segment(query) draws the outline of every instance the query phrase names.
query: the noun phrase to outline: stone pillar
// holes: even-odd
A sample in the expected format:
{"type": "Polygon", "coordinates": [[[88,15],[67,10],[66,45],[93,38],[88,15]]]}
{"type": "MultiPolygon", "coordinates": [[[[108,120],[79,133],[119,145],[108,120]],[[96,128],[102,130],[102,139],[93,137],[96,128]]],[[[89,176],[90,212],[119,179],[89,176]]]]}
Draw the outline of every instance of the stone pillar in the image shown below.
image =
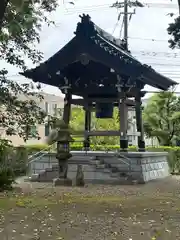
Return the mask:
{"type": "MultiPolygon", "coordinates": [[[[85,110],[85,131],[90,131],[91,129],[91,111],[89,107],[86,107],[85,110]]],[[[85,136],[84,143],[84,149],[85,151],[89,151],[90,149],[90,138],[88,135],[86,138],[85,136]]]]}
{"type": "Polygon", "coordinates": [[[142,113],[142,107],[141,96],[139,92],[135,98],[135,103],[136,101],[135,105],[136,119],[136,121],[137,131],[140,132],[140,136],[138,136],[138,148],[140,152],[144,152],[145,150],[144,132],[143,126],[142,113]]]}
{"type": "MultiPolygon", "coordinates": [[[[64,102],[64,106],[63,119],[66,125],[67,123],[68,127],[69,125],[71,114],[71,101],[72,97],[71,93],[67,92],[65,95],[64,102]]],[[[69,148],[69,144],[70,145],[68,141],[67,146],[67,148],[69,148]]]]}
{"type": "MultiPolygon", "coordinates": [[[[58,161],[58,167],[59,173],[58,178],[53,179],[53,182],[54,186],[62,186],[60,185],[72,186],[72,180],[67,178],[68,168],[68,161],[71,156],[69,149],[69,143],[72,139],[69,132],[67,133],[68,132],[63,129],[65,129],[64,126],[59,126],[61,132],[59,134],[58,132],[57,148],[57,152],[56,157],[58,161]]],[[[71,100],[72,96],[68,91],[65,95],[64,102],[63,120],[66,125],[67,128],[69,125],[71,110],[71,100]]]]}
{"type": "Polygon", "coordinates": [[[69,93],[66,93],[64,100],[64,106],[63,119],[66,124],[69,124],[71,113],[71,100],[72,96],[71,93],[67,92],[69,93]]]}
{"type": "Polygon", "coordinates": [[[120,131],[121,134],[120,139],[120,147],[121,151],[127,151],[128,149],[128,142],[127,133],[128,123],[127,125],[128,121],[128,111],[127,106],[125,100],[126,102],[126,98],[125,97],[119,100],[119,109],[120,131]]]}

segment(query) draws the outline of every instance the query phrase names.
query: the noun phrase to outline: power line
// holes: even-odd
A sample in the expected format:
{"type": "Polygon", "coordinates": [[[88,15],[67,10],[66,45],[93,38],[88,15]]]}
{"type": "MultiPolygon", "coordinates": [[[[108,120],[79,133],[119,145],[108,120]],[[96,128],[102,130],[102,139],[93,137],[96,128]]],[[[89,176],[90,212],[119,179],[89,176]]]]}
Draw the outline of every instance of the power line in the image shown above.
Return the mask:
{"type": "MultiPolygon", "coordinates": [[[[108,4],[91,5],[87,6],[79,7],[80,8],[76,7],[73,10],[71,7],[70,11],[67,7],[66,9],[66,13],[67,15],[77,13],[79,11],[88,10],[92,11],[93,9],[93,11],[96,10],[94,11],[101,9],[102,11],[102,8],[112,9],[111,7],[112,3],[110,3],[108,4]]],[[[143,4],[145,6],[143,7],[152,8],[163,8],[176,9],[177,11],[177,4],[158,3],[147,3],[143,4]]]]}
{"type": "Polygon", "coordinates": [[[133,37],[129,37],[130,39],[137,40],[149,41],[156,42],[167,42],[167,44],[169,39],[165,40],[161,39],[149,38],[133,37]]]}
{"type": "Polygon", "coordinates": [[[143,56],[154,57],[158,57],[156,56],[160,57],[175,58],[179,59],[178,58],[180,57],[179,53],[174,52],[176,53],[170,52],[172,53],[166,52],[162,52],[154,51],[150,52],[152,51],[133,51],[132,49],[132,55],[141,54],[143,56]]]}
{"type": "MultiPolygon", "coordinates": [[[[134,37],[128,36],[129,39],[134,40],[146,41],[157,42],[161,42],[168,43],[169,39],[160,39],[150,38],[134,37]]],[[[61,22],[57,22],[53,25],[50,26],[57,28],[60,28],[62,23],[61,22]]],[[[118,25],[119,21],[118,19],[114,26],[112,33],[112,36],[115,31],[118,25]]],[[[175,57],[180,53],[165,53],[167,54],[171,54],[176,55],[175,57]]],[[[158,53],[162,53],[162,54],[165,52],[156,52],[158,53]]],[[[155,52],[148,52],[153,54],[155,52]]],[[[122,23],[123,25],[123,21],[124,21],[123,19],[122,23]]],[[[142,53],[144,52],[142,51],[141,51],[142,53]]],[[[122,24],[121,27],[122,29],[122,24]]]]}
{"type": "Polygon", "coordinates": [[[133,56],[134,57],[141,61],[145,61],[149,60],[153,61],[157,61],[158,64],[158,61],[166,61],[166,63],[172,63],[172,60],[176,62],[176,63],[180,63],[180,57],[163,56],[154,56],[154,57],[149,55],[145,55],[139,54],[140,55],[136,54],[137,55],[132,54],[133,56]]]}
{"type": "MultiPolygon", "coordinates": [[[[72,15],[77,13],[81,13],[86,11],[91,12],[101,10],[101,11],[104,10],[108,10],[112,9],[111,7],[112,3],[110,3],[108,4],[91,5],[88,6],[76,7],[74,9],[70,8],[72,9],[65,8],[65,12],[64,10],[62,11],[64,16],[68,15],[72,15]]],[[[162,8],[160,9],[164,8],[175,9],[177,10],[177,5],[175,4],[159,3],[146,3],[143,5],[147,8],[162,8]]]]}

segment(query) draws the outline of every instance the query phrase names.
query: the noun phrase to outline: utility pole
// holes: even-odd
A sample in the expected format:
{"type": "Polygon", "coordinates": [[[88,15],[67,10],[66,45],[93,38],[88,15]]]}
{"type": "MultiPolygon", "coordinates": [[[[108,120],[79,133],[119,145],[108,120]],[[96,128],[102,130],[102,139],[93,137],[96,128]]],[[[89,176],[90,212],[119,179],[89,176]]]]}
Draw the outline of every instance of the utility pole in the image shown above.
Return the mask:
{"type": "Polygon", "coordinates": [[[124,11],[120,13],[123,15],[124,15],[123,21],[124,25],[124,35],[123,39],[124,43],[124,49],[127,50],[128,50],[128,22],[130,21],[128,21],[130,17],[131,19],[132,15],[136,13],[135,10],[135,8],[133,12],[129,12],[128,9],[129,4],[130,4],[132,3],[128,0],[124,0],[123,4],[124,8],[124,11]]]}
{"type": "MultiPolygon", "coordinates": [[[[144,7],[144,5],[140,2],[138,0],[134,1],[129,0],[125,0],[122,2],[117,2],[111,6],[116,8],[119,9],[123,7],[124,7],[124,11],[119,13],[123,15],[124,15],[123,21],[124,27],[124,46],[125,50],[128,50],[128,23],[133,14],[135,14],[136,13],[135,8],[133,12],[128,12],[128,6],[131,7],[135,7],[133,8],[140,7],[144,7]]],[[[178,0],[179,1],[180,3],[180,0],[178,0]]]]}
{"type": "Polygon", "coordinates": [[[124,14],[123,12],[124,16],[124,46],[127,51],[128,49],[128,0],[124,0],[124,14]]]}

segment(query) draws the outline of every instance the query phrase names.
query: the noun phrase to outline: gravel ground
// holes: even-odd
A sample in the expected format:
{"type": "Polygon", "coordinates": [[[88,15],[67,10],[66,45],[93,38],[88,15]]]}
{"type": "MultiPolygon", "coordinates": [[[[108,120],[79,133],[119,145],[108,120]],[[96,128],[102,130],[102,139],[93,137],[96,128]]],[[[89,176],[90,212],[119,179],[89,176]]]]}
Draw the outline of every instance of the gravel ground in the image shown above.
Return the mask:
{"type": "Polygon", "coordinates": [[[50,240],[62,239],[67,240],[90,240],[94,239],[99,240],[108,240],[119,239],[123,240],[160,239],[164,240],[169,239],[175,240],[180,238],[180,179],[172,177],[168,179],[143,185],[127,186],[110,186],[96,185],[98,186],[89,185],[83,188],[59,187],[53,188],[51,184],[31,183],[27,183],[19,182],[19,186],[14,193],[0,194],[0,240],[12,239],[17,240],[31,240],[35,239],[50,240]]]}

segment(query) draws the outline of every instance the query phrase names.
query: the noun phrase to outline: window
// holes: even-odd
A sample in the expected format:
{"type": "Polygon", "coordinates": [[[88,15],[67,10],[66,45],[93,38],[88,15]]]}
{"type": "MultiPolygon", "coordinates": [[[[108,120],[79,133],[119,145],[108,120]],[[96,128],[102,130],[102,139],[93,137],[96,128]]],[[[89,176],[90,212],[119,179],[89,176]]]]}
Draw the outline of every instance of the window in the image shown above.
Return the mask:
{"type": "Polygon", "coordinates": [[[130,136],[132,135],[128,136],[128,141],[131,142],[132,142],[132,136],[130,136]]]}
{"type": "Polygon", "coordinates": [[[57,112],[58,108],[57,110],[57,104],[52,104],[53,111],[53,115],[57,116],[57,112]]]}
{"type": "Polygon", "coordinates": [[[60,117],[64,116],[63,115],[64,110],[65,109],[62,108],[58,109],[59,118],[60,117]]]}
{"type": "Polygon", "coordinates": [[[48,136],[50,131],[50,127],[49,124],[45,124],[45,137],[47,137],[48,136]]]}
{"type": "Polygon", "coordinates": [[[48,102],[45,102],[45,113],[48,114],[49,112],[49,106],[48,102]]]}
{"type": "Polygon", "coordinates": [[[37,133],[37,128],[34,124],[33,126],[30,126],[30,135],[33,139],[34,138],[37,136],[38,132],[37,133]]]}

